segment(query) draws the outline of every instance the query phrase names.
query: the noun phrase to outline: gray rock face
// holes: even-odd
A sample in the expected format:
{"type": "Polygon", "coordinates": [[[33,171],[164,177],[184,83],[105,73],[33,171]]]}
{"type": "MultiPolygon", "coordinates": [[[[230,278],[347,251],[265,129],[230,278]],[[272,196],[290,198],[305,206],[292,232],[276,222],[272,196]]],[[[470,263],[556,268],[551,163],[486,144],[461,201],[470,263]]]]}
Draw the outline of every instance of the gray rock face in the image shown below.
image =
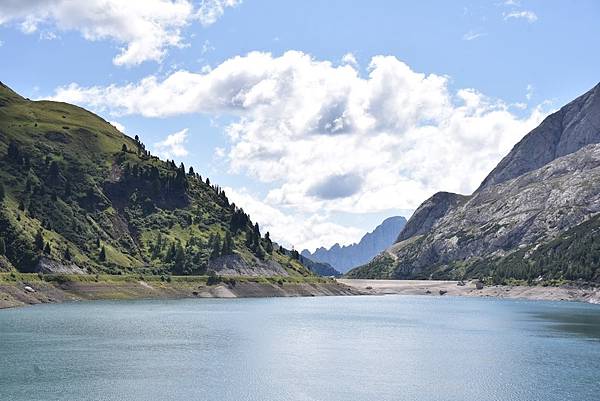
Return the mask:
{"type": "Polygon", "coordinates": [[[548,241],[564,230],[579,224],[594,214],[600,212],[600,144],[588,146],[575,153],[560,158],[539,169],[516,178],[484,189],[476,193],[467,201],[451,209],[435,223],[428,233],[422,234],[421,241],[409,243],[414,237],[394,245],[391,249],[399,265],[405,269],[419,270],[435,263],[445,263],[477,257],[503,256],[521,247],[548,241]]]}
{"type": "Polygon", "coordinates": [[[241,276],[289,276],[288,272],[278,263],[274,261],[261,261],[257,260],[254,265],[251,265],[241,257],[238,255],[227,255],[211,260],[208,267],[208,271],[213,271],[218,275],[241,276]]]}
{"type": "Polygon", "coordinates": [[[445,192],[438,192],[424,202],[420,206],[414,213],[403,229],[398,237],[396,242],[400,242],[416,235],[421,235],[427,233],[448,211],[448,210],[469,199],[467,196],[445,192]]]}
{"type": "Polygon", "coordinates": [[[41,257],[36,267],[35,271],[40,273],[49,274],[86,274],[86,271],[85,271],[75,264],[73,263],[68,264],[50,259],[46,257],[41,257]]]}
{"type": "Polygon", "coordinates": [[[591,90],[579,97],[545,119],[540,125],[525,136],[484,180],[478,190],[503,182],[539,168],[557,158],[577,151],[587,144],[600,143],[600,83],[591,90]]]}
{"type": "Polygon", "coordinates": [[[349,275],[395,278],[410,278],[433,267],[508,255],[518,250],[546,243],[561,234],[600,213],[600,84],[550,116],[519,142],[489,175],[473,195],[467,196],[439,192],[421,205],[407,224],[395,244],[374,260],[370,265],[353,270],[349,275]]]}
{"type": "Polygon", "coordinates": [[[337,243],[329,249],[321,248],[312,253],[307,250],[301,251],[303,256],[318,262],[328,263],[340,272],[344,273],[353,268],[366,263],[395,242],[400,232],[404,227],[406,223],[406,219],[401,216],[386,218],[374,231],[363,236],[359,243],[346,246],[341,246],[337,243]]]}

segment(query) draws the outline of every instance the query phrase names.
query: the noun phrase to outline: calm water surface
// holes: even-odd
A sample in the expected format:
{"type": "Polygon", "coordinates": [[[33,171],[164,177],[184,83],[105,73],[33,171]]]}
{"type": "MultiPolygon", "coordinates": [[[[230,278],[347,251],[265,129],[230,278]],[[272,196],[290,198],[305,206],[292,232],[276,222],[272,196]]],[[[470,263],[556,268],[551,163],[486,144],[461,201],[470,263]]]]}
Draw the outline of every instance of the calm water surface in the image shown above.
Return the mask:
{"type": "Polygon", "coordinates": [[[600,400],[600,305],[459,298],[388,296],[384,297],[346,297],[108,302],[96,302],[47,305],[0,311],[0,401],[98,400],[107,401],[200,400],[259,401],[492,400],[600,400]]]}

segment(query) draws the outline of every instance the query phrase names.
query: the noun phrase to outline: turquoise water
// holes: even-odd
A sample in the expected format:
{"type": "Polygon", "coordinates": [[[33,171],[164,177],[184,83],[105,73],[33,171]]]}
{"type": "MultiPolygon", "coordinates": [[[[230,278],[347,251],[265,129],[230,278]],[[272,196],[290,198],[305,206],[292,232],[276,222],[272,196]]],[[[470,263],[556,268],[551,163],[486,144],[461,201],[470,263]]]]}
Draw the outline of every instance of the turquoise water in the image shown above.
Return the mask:
{"type": "Polygon", "coordinates": [[[106,401],[199,400],[263,401],[488,400],[600,400],[600,305],[440,297],[387,296],[383,297],[340,297],[109,302],[94,302],[47,305],[0,311],[0,401],[98,400],[106,401]]]}

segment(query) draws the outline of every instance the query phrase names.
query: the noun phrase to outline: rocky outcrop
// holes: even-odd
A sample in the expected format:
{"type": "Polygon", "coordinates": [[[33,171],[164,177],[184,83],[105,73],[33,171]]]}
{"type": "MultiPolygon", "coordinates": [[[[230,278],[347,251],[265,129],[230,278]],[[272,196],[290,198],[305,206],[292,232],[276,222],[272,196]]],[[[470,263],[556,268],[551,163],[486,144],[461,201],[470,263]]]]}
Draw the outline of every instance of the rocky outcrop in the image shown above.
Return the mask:
{"type": "Polygon", "coordinates": [[[230,276],[288,276],[289,274],[280,264],[272,260],[264,261],[257,260],[251,264],[238,255],[226,255],[210,261],[208,268],[209,271],[212,271],[219,275],[230,276]]]}
{"type": "MultiPolygon", "coordinates": [[[[397,242],[367,265],[351,271],[348,276],[360,278],[428,278],[433,277],[462,278],[473,264],[504,258],[521,250],[520,258],[514,261],[520,269],[529,270],[527,258],[535,249],[596,216],[600,210],[600,84],[586,94],[578,98],[547,118],[541,125],[524,137],[490,174],[471,197],[438,192],[419,207],[400,235],[397,242]]],[[[542,256],[536,263],[542,275],[544,262],[542,256]]],[[[558,272],[558,277],[562,277],[563,272],[558,272]]]]}
{"type": "Polygon", "coordinates": [[[444,217],[449,210],[466,201],[469,197],[462,195],[445,192],[438,192],[422,204],[414,213],[399,235],[396,242],[403,241],[411,237],[424,234],[430,231],[433,226],[437,223],[440,218],[444,217]]]}
{"type": "Polygon", "coordinates": [[[328,249],[320,247],[313,254],[307,250],[302,250],[302,256],[306,257],[317,262],[327,263],[337,270],[343,273],[357,266],[367,263],[374,257],[395,242],[400,232],[406,224],[406,219],[401,216],[394,216],[386,219],[370,233],[365,234],[362,238],[359,243],[346,246],[341,246],[337,244],[328,249]]]}
{"type": "Polygon", "coordinates": [[[47,274],[86,274],[86,272],[74,263],[65,263],[58,261],[45,257],[41,257],[36,267],[35,271],[40,273],[47,274]]]}
{"type": "Polygon", "coordinates": [[[483,181],[479,190],[498,184],[539,168],[555,159],[577,151],[588,144],[600,143],[600,83],[591,90],[579,97],[545,119],[540,125],[525,136],[483,181]]]}

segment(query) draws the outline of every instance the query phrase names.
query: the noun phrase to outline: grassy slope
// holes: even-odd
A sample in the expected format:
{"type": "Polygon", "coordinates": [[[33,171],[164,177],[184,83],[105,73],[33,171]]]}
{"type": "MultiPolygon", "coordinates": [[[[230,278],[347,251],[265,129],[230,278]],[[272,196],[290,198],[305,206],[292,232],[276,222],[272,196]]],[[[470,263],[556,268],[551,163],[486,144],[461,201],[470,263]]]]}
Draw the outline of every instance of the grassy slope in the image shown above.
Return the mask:
{"type": "Polygon", "coordinates": [[[274,260],[283,265],[293,277],[308,277],[312,274],[295,259],[277,252],[265,255],[266,241],[260,238],[260,246],[246,246],[246,234],[254,229],[248,218],[237,231],[231,230],[231,218],[236,208],[217,187],[209,185],[196,175],[185,174],[185,190],[176,185],[177,168],[173,165],[138,151],[138,144],[101,118],[81,108],[69,104],[45,101],[28,101],[4,86],[0,84],[0,181],[7,190],[0,215],[0,235],[7,244],[7,258],[0,259],[0,271],[15,268],[21,271],[35,271],[43,252],[33,244],[38,230],[50,247],[48,258],[67,266],[73,263],[90,273],[205,274],[213,248],[208,242],[211,236],[218,234],[223,239],[229,230],[234,238],[234,252],[250,266],[274,260]],[[11,160],[7,155],[10,142],[17,143],[20,152],[19,161],[11,160]],[[167,253],[179,247],[183,250],[183,257],[178,259],[167,253]],[[126,165],[140,173],[135,176],[126,176],[126,165]],[[103,247],[106,255],[105,261],[99,256],[103,247]],[[158,178],[150,178],[151,170],[158,174],[158,178]],[[70,262],[66,253],[67,248],[72,257],[70,262]]]}

